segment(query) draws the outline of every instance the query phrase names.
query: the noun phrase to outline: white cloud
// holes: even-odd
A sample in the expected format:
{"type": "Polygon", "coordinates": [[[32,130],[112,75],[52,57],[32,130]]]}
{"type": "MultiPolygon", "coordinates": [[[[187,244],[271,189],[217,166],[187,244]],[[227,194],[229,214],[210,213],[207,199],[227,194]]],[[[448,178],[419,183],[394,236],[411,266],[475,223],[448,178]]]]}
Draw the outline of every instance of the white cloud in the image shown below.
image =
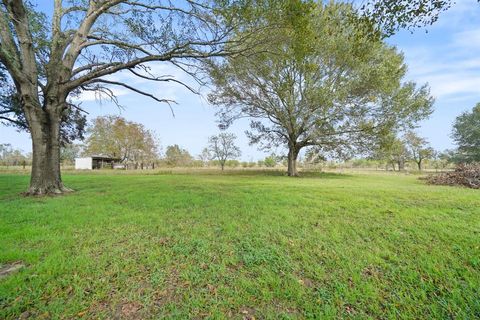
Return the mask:
{"type": "Polygon", "coordinates": [[[477,50],[476,54],[480,48],[480,28],[477,28],[477,29],[461,31],[454,34],[453,41],[453,46],[466,50],[477,50]]]}
{"type": "Polygon", "coordinates": [[[459,95],[475,95],[480,98],[480,57],[477,56],[480,49],[480,29],[472,29],[463,31],[455,32],[441,44],[432,46],[424,47],[405,48],[406,56],[406,60],[409,67],[408,76],[420,83],[428,82],[434,95],[438,98],[452,98],[459,95]]]}
{"type": "Polygon", "coordinates": [[[453,96],[466,94],[471,95],[476,93],[480,95],[480,74],[466,73],[457,72],[447,73],[441,72],[423,76],[417,78],[417,82],[424,83],[428,82],[431,88],[433,96],[437,97],[447,98],[453,96]]]}

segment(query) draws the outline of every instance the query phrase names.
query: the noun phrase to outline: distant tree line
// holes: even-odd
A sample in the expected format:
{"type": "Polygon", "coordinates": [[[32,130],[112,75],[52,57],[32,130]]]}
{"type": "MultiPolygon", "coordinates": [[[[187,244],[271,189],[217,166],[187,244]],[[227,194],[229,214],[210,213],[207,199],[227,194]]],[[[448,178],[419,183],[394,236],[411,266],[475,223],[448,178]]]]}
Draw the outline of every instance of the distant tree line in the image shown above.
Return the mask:
{"type": "MultiPolygon", "coordinates": [[[[141,125],[118,116],[103,116],[95,119],[87,127],[87,138],[84,144],[69,143],[62,145],[60,158],[63,165],[73,165],[76,157],[84,156],[101,155],[115,157],[129,168],[142,169],[161,167],[199,167],[240,168],[283,168],[288,166],[288,157],[272,154],[258,161],[238,161],[242,151],[235,145],[236,136],[231,133],[223,132],[208,138],[208,144],[196,158],[187,150],[176,144],[167,146],[164,155],[160,151],[159,141],[153,132],[141,125]]],[[[434,150],[426,139],[420,136],[414,131],[410,130],[401,135],[385,134],[377,146],[368,156],[341,160],[330,159],[312,148],[298,159],[298,167],[307,169],[324,168],[370,168],[403,171],[408,164],[410,169],[421,170],[426,169],[442,170],[460,163],[472,163],[480,161],[480,102],[470,111],[465,112],[456,118],[452,131],[452,137],[457,145],[456,149],[441,151],[434,150]]],[[[0,144],[0,166],[31,166],[31,155],[14,148],[9,144],[0,144]]]]}
{"type": "Polygon", "coordinates": [[[61,149],[61,160],[63,165],[74,165],[75,158],[95,155],[116,158],[118,163],[123,165],[127,169],[151,169],[157,167],[218,167],[222,169],[227,168],[251,168],[255,167],[272,168],[281,164],[282,158],[273,154],[258,161],[241,161],[237,159],[241,156],[241,150],[236,144],[236,137],[233,133],[224,132],[208,137],[207,145],[200,154],[195,157],[186,149],[176,144],[167,146],[162,154],[159,140],[153,132],[147,129],[142,125],[125,119],[119,116],[101,116],[92,120],[86,128],[86,138],[83,144],[72,143],[63,145],[61,149]]]}
{"type": "Polygon", "coordinates": [[[0,166],[24,166],[31,165],[31,153],[25,154],[22,150],[16,149],[10,144],[0,144],[0,166]]]}
{"type": "MultiPolygon", "coordinates": [[[[407,132],[432,113],[433,100],[427,85],[405,81],[406,67],[402,54],[383,40],[402,28],[414,29],[435,23],[440,14],[455,4],[454,0],[371,0],[358,2],[293,0],[218,1],[214,0],[196,1],[60,1],[47,13],[39,11],[35,1],[0,1],[0,122],[29,131],[32,139],[32,170],[28,195],[56,194],[71,191],[61,180],[60,160],[68,161],[80,150],[66,145],[85,134],[86,116],[76,99],[87,91],[121,106],[113,88],[121,88],[169,105],[176,102],[155,95],[133,81],[127,82],[111,76],[123,72],[143,81],[176,83],[195,93],[199,91],[171,75],[155,73],[152,63],[166,63],[189,75],[200,85],[211,83],[214,88],[208,100],[217,107],[223,130],[239,118],[249,118],[251,129],[247,134],[251,142],[266,150],[284,147],[289,176],[298,176],[297,164],[304,153],[316,161],[333,158],[343,160],[375,152],[401,170],[408,158],[419,170],[432,153],[421,138],[403,136],[398,132],[407,132]]],[[[140,125],[116,118],[99,119],[108,131],[90,132],[84,151],[108,154],[127,164],[141,164],[159,158],[154,135],[140,125]],[[101,146],[98,137],[108,132],[117,138],[101,146]],[[109,131],[112,122],[120,122],[122,129],[118,132],[109,131]]],[[[477,161],[478,144],[463,132],[471,132],[471,118],[466,116],[458,124],[454,136],[459,148],[453,151],[456,161],[477,161]]],[[[239,155],[239,150],[226,151],[213,147],[218,141],[210,141],[201,162],[217,161],[222,169],[239,155]]],[[[180,147],[172,146],[170,164],[190,161],[180,147]]],[[[264,159],[264,164],[272,165],[272,159],[264,159]]]]}

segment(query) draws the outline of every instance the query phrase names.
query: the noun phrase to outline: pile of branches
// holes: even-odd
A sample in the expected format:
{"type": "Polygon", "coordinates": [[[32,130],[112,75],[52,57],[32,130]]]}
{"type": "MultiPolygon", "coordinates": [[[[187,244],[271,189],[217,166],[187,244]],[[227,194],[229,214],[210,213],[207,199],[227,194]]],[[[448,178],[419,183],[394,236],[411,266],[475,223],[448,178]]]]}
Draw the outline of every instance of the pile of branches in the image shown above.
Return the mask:
{"type": "Polygon", "coordinates": [[[466,186],[465,187],[476,189],[480,189],[480,163],[476,163],[472,164],[458,164],[454,171],[429,176],[425,178],[427,183],[437,185],[466,186]]]}

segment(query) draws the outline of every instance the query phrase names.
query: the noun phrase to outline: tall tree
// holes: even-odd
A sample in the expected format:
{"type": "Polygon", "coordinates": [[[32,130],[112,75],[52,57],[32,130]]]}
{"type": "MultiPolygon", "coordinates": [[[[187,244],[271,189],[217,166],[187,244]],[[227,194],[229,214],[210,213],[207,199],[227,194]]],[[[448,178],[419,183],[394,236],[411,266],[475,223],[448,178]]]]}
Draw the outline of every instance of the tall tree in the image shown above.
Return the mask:
{"type": "Polygon", "coordinates": [[[236,136],[232,133],[224,132],[214,136],[209,137],[209,145],[208,149],[213,159],[219,160],[222,172],[224,169],[225,163],[229,160],[233,160],[241,156],[241,152],[240,148],[235,145],[236,136]]]}
{"type": "Polygon", "coordinates": [[[105,116],[98,117],[92,121],[92,125],[88,129],[88,136],[85,142],[84,153],[90,155],[104,155],[119,159],[124,163],[133,163],[150,162],[156,160],[158,156],[158,144],[153,132],[147,129],[141,124],[129,121],[119,116],[105,116]]]}
{"type": "Polygon", "coordinates": [[[211,73],[215,89],[209,96],[210,102],[220,107],[218,114],[224,128],[243,116],[251,118],[251,131],[247,133],[251,143],[257,143],[266,150],[282,144],[288,148],[288,175],[297,176],[296,160],[302,148],[314,148],[319,154],[345,157],[362,152],[374,145],[377,138],[396,127],[407,127],[430,114],[433,102],[427,86],[418,87],[412,82],[401,84],[406,71],[402,55],[379,40],[370,37],[368,24],[362,29],[362,19],[352,20],[353,10],[351,5],[330,3],[326,5],[307,3],[292,0],[295,10],[291,10],[282,18],[284,27],[269,35],[279,41],[266,45],[264,52],[247,57],[229,57],[226,62],[212,66],[211,73]]]}
{"type": "Polygon", "coordinates": [[[426,139],[419,136],[413,131],[408,131],[404,136],[405,143],[408,149],[411,156],[411,160],[413,160],[417,165],[418,170],[421,171],[422,169],[422,164],[425,160],[433,158],[435,153],[431,147],[426,139]]]}
{"type": "Polygon", "coordinates": [[[172,103],[118,77],[108,77],[119,72],[148,81],[178,83],[193,91],[191,87],[168,75],[155,73],[151,63],[162,62],[186,72],[201,81],[195,68],[197,62],[203,59],[241,53],[248,49],[243,45],[244,39],[231,40],[231,34],[246,18],[255,23],[252,1],[232,0],[177,0],[173,1],[151,0],[101,0],[93,1],[53,0],[53,12],[48,15],[36,10],[31,1],[15,0],[1,0],[0,5],[0,66],[6,70],[14,87],[20,108],[19,114],[24,117],[32,138],[33,164],[28,194],[60,193],[70,190],[62,184],[60,169],[60,127],[65,113],[73,108],[68,102],[70,97],[86,91],[100,92],[117,102],[113,87],[120,87],[148,97],[162,103],[172,103]]]}
{"type": "Polygon", "coordinates": [[[458,147],[457,154],[454,158],[456,162],[480,162],[480,103],[478,103],[471,112],[465,112],[457,117],[453,126],[452,136],[458,147]]]}

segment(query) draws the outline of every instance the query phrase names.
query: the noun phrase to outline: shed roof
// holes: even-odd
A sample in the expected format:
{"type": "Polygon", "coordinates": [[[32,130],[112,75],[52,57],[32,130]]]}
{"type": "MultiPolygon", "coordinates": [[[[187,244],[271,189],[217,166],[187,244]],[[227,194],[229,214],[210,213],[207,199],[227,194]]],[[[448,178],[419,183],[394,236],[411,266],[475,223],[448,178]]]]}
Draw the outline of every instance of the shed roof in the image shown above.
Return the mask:
{"type": "Polygon", "coordinates": [[[90,156],[93,160],[97,160],[114,161],[119,161],[122,159],[113,157],[101,155],[92,155],[90,156]]]}

